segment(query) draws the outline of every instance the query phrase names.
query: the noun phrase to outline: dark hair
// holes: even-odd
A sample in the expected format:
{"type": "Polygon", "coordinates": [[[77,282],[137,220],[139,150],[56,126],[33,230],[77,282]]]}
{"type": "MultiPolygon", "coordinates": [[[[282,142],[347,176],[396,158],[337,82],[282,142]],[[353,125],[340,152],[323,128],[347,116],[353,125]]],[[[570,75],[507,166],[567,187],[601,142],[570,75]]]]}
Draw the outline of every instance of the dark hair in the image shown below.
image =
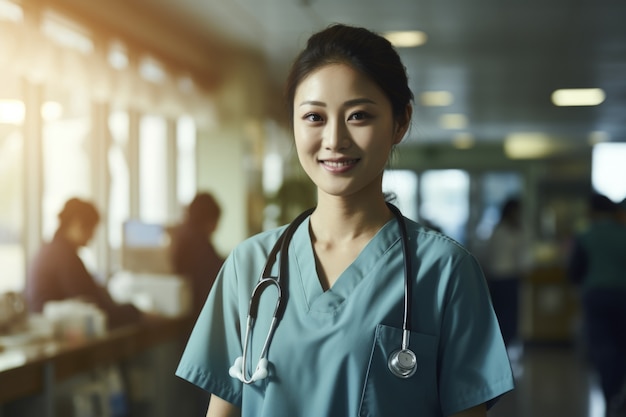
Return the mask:
{"type": "Polygon", "coordinates": [[[594,213],[612,213],[616,212],[618,208],[616,203],[615,203],[610,199],[606,196],[600,193],[592,192],[592,193],[589,199],[589,209],[594,213]]]}
{"type": "Polygon", "coordinates": [[[291,68],[286,85],[286,100],[289,111],[290,120],[293,120],[293,102],[298,85],[310,74],[317,69],[328,64],[339,63],[346,64],[366,75],[383,90],[391,103],[394,118],[405,124],[406,106],[410,104],[413,99],[413,94],[409,88],[406,70],[397,52],[387,39],[367,29],[339,24],[334,24],[310,37],[304,50],[298,55],[291,68]]]}
{"type": "Polygon", "coordinates": [[[521,208],[521,202],[519,198],[515,197],[511,197],[506,200],[501,209],[501,217],[504,218],[508,217],[515,213],[515,212],[521,208]]]}
{"type": "Polygon", "coordinates": [[[187,222],[193,225],[203,225],[208,223],[211,221],[217,221],[221,214],[221,209],[214,197],[208,193],[204,192],[197,194],[189,205],[187,211],[187,222]]]}
{"type": "Polygon", "coordinates": [[[77,198],[70,198],[65,204],[62,210],[58,215],[59,221],[59,230],[63,229],[68,226],[69,223],[75,220],[79,220],[84,227],[87,228],[95,227],[98,223],[100,219],[100,216],[96,207],[93,203],[77,198]]]}

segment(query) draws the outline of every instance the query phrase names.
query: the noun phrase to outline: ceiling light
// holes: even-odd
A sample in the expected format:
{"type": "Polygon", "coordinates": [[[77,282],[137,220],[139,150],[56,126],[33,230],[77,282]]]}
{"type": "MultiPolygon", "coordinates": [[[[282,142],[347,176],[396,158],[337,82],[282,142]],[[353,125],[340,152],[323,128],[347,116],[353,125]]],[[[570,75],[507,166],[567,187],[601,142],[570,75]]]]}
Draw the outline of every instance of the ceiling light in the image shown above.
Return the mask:
{"type": "Polygon", "coordinates": [[[475,143],[475,138],[471,133],[467,132],[462,132],[455,135],[454,136],[452,141],[455,148],[460,149],[469,149],[473,147],[475,143]]]}
{"type": "Polygon", "coordinates": [[[585,89],[560,89],[553,92],[551,97],[554,104],[558,106],[592,106],[601,104],[605,99],[605,94],[603,90],[599,88],[589,88],[585,89]]]}
{"type": "Polygon", "coordinates": [[[419,46],[425,44],[427,40],[427,36],[424,32],[418,31],[390,31],[385,33],[384,32],[384,37],[396,47],[414,47],[419,46]]]}
{"type": "Polygon", "coordinates": [[[448,91],[428,91],[420,94],[420,100],[422,105],[435,107],[436,106],[448,106],[452,104],[454,99],[453,95],[448,91]]]}
{"type": "Polygon", "coordinates": [[[511,159],[529,159],[542,158],[547,156],[554,152],[555,146],[551,138],[547,134],[539,132],[521,132],[507,135],[504,142],[504,151],[507,157],[511,159]]]}
{"type": "Polygon", "coordinates": [[[610,140],[610,136],[608,132],[604,131],[594,131],[589,134],[588,138],[588,142],[590,145],[594,145],[600,143],[607,142],[610,140]]]}
{"type": "Polygon", "coordinates": [[[466,128],[468,123],[467,118],[464,114],[459,114],[452,113],[448,114],[440,115],[439,122],[440,126],[445,129],[462,129],[466,128]]]}

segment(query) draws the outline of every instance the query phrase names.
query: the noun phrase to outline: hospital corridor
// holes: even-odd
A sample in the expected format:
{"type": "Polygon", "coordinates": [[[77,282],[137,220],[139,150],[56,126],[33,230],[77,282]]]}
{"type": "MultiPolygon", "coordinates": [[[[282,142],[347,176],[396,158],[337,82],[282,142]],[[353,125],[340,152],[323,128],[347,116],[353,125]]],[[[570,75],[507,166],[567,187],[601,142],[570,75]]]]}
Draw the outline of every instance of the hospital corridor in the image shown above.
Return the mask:
{"type": "Polygon", "coordinates": [[[204,417],[213,394],[212,410],[249,417],[431,417],[479,415],[487,417],[626,417],[626,23],[626,0],[512,2],[423,0],[0,0],[0,417],[204,417]]]}
{"type": "Polygon", "coordinates": [[[570,346],[533,346],[524,348],[524,353],[518,361],[514,361],[513,368],[516,379],[516,389],[503,397],[492,409],[488,414],[489,417],[604,417],[604,401],[595,376],[577,349],[570,346]]]}

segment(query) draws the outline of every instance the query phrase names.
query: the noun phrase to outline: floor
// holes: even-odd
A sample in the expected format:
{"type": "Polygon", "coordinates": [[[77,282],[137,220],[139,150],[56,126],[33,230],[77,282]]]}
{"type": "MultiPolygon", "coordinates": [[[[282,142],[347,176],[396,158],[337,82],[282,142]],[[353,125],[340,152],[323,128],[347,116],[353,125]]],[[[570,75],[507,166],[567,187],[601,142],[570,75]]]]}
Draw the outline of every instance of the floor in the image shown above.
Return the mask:
{"type": "Polygon", "coordinates": [[[558,346],[524,347],[523,353],[515,352],[511,358],[520,357],[513,361],[513,367],[516,378],[516,389],[503,397],[488,413],[488,417],[604,417],[604,401],[594,376],[580,353],[571,347],[558,346]]]}

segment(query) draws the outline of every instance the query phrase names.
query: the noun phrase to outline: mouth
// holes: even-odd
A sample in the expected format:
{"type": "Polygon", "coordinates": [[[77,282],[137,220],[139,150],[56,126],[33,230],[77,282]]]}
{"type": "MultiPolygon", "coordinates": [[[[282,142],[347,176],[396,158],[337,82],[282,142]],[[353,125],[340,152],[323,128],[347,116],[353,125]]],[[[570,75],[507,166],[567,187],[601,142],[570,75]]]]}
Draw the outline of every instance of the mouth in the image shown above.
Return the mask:
{"type": "Polygon", "coordinates": [[[348,171],[352,169],[361,159],[330,159],[328,160],[319,160],[319,163],[327,170],[334,173],[343,173],[348,171]]]}
{"type": "Polygon", "coordinates": [[[324,165],[331,168],[340,168],[349,167],[354,165],[360,160],[358,159],[344,159],[340,160],[320,160],[319,162],[324,165]]]}

